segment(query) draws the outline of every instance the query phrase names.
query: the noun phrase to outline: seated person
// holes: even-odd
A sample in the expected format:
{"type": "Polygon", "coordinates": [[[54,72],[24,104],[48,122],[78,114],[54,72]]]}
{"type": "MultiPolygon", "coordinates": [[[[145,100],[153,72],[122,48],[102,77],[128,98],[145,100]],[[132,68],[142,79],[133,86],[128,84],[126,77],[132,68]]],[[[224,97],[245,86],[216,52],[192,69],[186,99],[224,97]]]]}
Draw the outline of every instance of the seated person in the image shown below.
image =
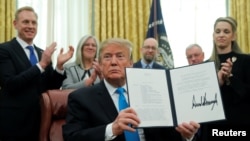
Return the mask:
{"type": "Polygon", "coordinates": [[[121,88],[125,89],[124,93],[126,102],[127,101],[125,67],[132,67],[133,63],[132,58],[132,49],[133,47],[130,41],[118,38],[111,38],[104,41],[100,47],[99,54],[99,61],[100,67],[103,73],[104,80],[99,83],[89,87],[81,88],[71,93],[68,100],[68,109],[66,119],[66,123],[63,127],[63,135],[65,141],[80,141],[84,140],[89,141],[129,141],[127,138],[127,134],[135,133],[136,139],[129,139],[135,141],[138,139],[141,141],[164,141],[168,140],[173,141],[179,141],[195,139],[194,135],[201,126],[197,123],[192,121],[189,123],[183,123],[174,128],[175,127],[163,128],[152,128],[138,129],[138,134],[136,128],[140,124],[140,120],[137,115],[135,110],[133,108],[129,107],[119,111],[119,96],[117,92],[117,88],[121,88]]]}

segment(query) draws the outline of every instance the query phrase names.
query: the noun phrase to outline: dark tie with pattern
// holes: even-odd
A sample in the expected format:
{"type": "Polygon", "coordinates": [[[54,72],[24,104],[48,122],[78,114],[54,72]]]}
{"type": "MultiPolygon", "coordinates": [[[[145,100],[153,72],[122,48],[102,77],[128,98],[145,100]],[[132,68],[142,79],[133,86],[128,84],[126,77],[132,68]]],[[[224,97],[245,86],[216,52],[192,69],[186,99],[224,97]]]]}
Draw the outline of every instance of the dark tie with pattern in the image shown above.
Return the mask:
{"type": "Polygon", "coordinates": [[[34,52],[34,48],[32,46],[28,46],[25,48],[29,49],[30,53],[30,58],[29,59],[32,65],[32,66],[36,64],[38,62],[34,52]]]}
{"type": "Polygon", "coordinates": [[[148,63],[145,67],[145,68],[150,69],[150,67],[148,63]]]}
{"type": "MultiPolygon", "coordinates": [[[[116,93],[120,94],[119,95],[119,99],[118,103],[119,107],[119,111],[120,111],[128,107],[128,104],[124,95],[124,90],[125,92],[124,88],[119,87],[118,89],[117,87],[116,93]]],[[[124,132],[126,140],[127,141],[140,141],[138,131],[135,132],[125,131],[124,132]]]]}

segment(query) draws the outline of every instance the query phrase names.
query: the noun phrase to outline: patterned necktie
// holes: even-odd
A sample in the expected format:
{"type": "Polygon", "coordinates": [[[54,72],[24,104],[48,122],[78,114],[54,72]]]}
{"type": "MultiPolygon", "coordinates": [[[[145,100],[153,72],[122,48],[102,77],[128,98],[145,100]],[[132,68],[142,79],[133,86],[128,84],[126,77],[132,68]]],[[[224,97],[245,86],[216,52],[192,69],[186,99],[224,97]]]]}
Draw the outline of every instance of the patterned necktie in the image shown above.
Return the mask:
{"type": "Polygon", "coordinates": [[[32,66],[36,64],[38,62],[34,52],[34,48],[32,46],[28,46],[25,48],[29,49],[30,53],[30,58],[29,59],[32,65],[32,66]]]}
{"type": "MultiPolygon", "coordinates": [[[[119,99],[118,103],[119,107],[119,111],[120,111],[128,107],[128,104],[124,95],[124,90],[125,92],[124,88],[119,87],[118,89],[117,87],[116,93],[120,94],[119,95],[119,99]]],[[[124,132],[126,140],[127,141],[140,141],[138,131],[135,132],[125,131],[124,132]]]]}
{"type": "Polygon", "coordinates": [[[145,67],[145,68],[150,69],[150,67],[148,63],[145,67]]]}

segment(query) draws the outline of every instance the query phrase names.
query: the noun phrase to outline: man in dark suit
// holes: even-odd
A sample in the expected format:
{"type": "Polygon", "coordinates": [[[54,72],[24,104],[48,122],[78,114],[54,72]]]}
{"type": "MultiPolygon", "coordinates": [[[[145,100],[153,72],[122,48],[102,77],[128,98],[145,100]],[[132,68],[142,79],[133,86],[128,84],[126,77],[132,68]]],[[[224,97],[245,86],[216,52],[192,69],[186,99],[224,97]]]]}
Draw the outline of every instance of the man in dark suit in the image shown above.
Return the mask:
{"type": "Polygon", "coordinates": [[[7,42],[0,44],[0,116],[0,141],[17,141],[21,140],[30,141],[38,141],[38,137],[40,121],[40,107],[39,100],[41,93],[49,89],[55,89],[60,88],[62,82],[66,77],[63,70],[63,64],[73,56],[74,48],[70,48],[68,52],[64,54],[62,49],[58,56],[57,61],[56,70],[53,69],[51,62],[51,57],[56,47],[56,43],[53,43],[48,47],[44,51],[33,44],[33,40],[37,32],[37,15],[31,7],[25,7],[18,9],[15,15],[15,19],[13,23],[17,31],[17,37],[7,42]],[[34,49],[34,54],[30,55],[30,51],[25,47],[30,46],[34,49]],[[31,55],[35,58],[35,64],[32,65],[29,59],[31,55]]]}
{"type": "MultiPolygon", "coordinates": [[[[118,99],[119,95],[116,91],[119,86],[125,89],[124,93],[127,100],[125,67],[132,67],[133,64],[131,55],[132,51],[132,45],[128,40],[116,38],[112,38],[105,41],[101,44],[99,52],[99,62],[104,78],[100,83],[89,87],[81,88],[70,94],[68,100],[68,111],[66,119],[66,123],[63,127],[64,141],[80,141],[84,140],[89,141],[106,141],[110,140],[117,141],[125,141],[124,131],[126,130],[132,132],[137,131],[132,127],[137,127],[140,123],[140,119],[138,118],[135,110],[130,107],[119,112],[118,99]]],[[[168,140],[175,141],[181,141],[184,139],[192,139],[194,134],[196,133],[200,125],[194,122],[184,123],[175,128],[153,128],[139,129],[140,141],[164,141],[168,140]]]]}
{"type": "Polygon", "coordinates": [[[141,59],[135,63],[133,65],[134,68],[147,68],[162,69],[166,69],[165,67],[161,65],[156,62],[155,61],[157,55],[158,47],[158,43],[156,39],[152,38],[149,38],[145,39],[143,44],[141,48],[140,47],[140,51],[142,55],[142,59],[141,59]]]}

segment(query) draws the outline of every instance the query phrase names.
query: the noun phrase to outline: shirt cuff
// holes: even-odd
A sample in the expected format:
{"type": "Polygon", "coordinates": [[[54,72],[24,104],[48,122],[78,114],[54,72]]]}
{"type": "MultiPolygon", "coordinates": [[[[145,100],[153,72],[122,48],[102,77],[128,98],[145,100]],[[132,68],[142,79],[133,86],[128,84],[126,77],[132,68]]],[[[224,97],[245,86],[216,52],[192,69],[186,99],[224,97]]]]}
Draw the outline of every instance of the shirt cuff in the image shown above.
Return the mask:
{"type": "Polygon", "coordinates": [[[112,139],[116,138],[115,134],[114,136],[112,130],[112,124],[114,123],[111,123],[106,126],[105,137],[105,141],[114,140],[112,139]]]}
{"type": "Polygon", "coordinates": [[[62,75],[64,74],[64,70],[61,70],[56,67],[57,68],[55,68],[58,73],[62,75]]]}
{"type": "Polygon", "coordinates": [[[186,141],[192,141],[194,137],[194,135],[189,139],[186,138],[186,141]]]}
{"type": "Polygon", "coordinates": [[[38,62],[37,64],[36,64],[42,74],[45,70],[40,66],[40,65],[38,62]]]}

